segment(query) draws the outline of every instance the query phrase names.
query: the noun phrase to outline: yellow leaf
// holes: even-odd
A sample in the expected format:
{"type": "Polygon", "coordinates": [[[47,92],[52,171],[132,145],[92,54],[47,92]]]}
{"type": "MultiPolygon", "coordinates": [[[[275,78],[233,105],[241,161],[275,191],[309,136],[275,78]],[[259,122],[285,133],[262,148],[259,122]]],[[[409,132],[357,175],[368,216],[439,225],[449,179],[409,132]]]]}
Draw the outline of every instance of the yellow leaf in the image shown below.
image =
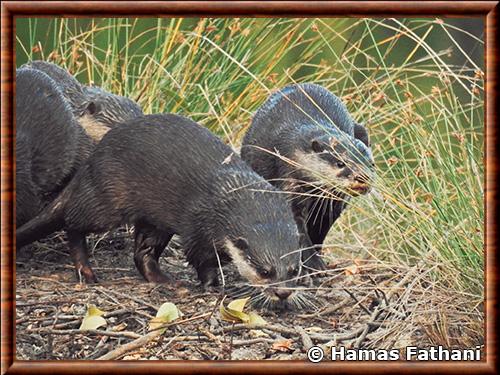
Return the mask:
{"type": "Polygon", "coordinates": [[[235,311],[242,312],[246,304],[249,299],[249,297],[246,298],[234,300],[228,304],[227,308],[235,311]]]}
{"type": "Polygon", "coordinates": [[[105,312],[97,308],[95,305],[91,304],[90,304],[87,311],[86,316],[100,316],[104,315],[105,312]]]}
{"type": "MultiPolygon", "coordinates": [[[[149,325],[149,329],[152,330],[158,329],[158,328],[167,323],[169,323],[179,318],[182,314],[175,304],[167,302],[160,306],[155,318],[151,319],[149,325]]],[[[162,334],[164,332],[166,328],[162,330],[162,334]]]]}
{"type": "Polygon", "coordinates": [[[249,321],[249,319],[248,314],[238,311],[227,308],[222,305],[221,305],[219,310],[222,318],[227,321],[235,323],[236,322],[243,322],[245,323],[249,321]]]}
{"type": "Polygon", "coordinates": [[[82,330],[94,330],[98,328],[99,327],[107,325],[106,321],[103,317],[94,315],[92,316],[85,316],[79,329],[82,330]]]}
{"type": "Polygon", "coordinates": [[[228,304],[227,309],[224,305],[224,299],[221,303],[219,310],[222,318],[227,321],[234,322],[232,323],[238,322],[242,322],[246,323],[250,320],[248,314],[244,313],[243,310],[247,301],[250,299],[248,297],[243,299],[238,299],[233,301],[228,304]]]}
{"type": "Polygon", "coordinates": [[[247,325],[251,327],[262,326],[268,323],[259,315],[256,313],[252,312],[248,314],[249,320],[247,324],[247,325]]]}
{"type": "Polygon", "coordinates": [[[107,325],[106,320],[101,316],[105,313],[94,305],[90,304],[80,326],[79,330],[94,330],[99,327],[107,325]]]}
{"type": "MultiPolygon", "coordinates": [[[[166,323],[162,318],[156,317],[154,318],[152,318],[149,323],[149,331],[156,330],[160,327],[166,324],[166,323]]],[[[162,329],[161,332],[162,334],[166,329],[166,327],[162,329]]]]}
{"type": "Polygon", "coordinates": [[[165,302],[167,303],[162,304],[159,309],[155,317],[162,318],[166,321],[164,322],[169,322],[174,320],[182,316],[182,314],[175,304],[169,302],[165,302]]]}

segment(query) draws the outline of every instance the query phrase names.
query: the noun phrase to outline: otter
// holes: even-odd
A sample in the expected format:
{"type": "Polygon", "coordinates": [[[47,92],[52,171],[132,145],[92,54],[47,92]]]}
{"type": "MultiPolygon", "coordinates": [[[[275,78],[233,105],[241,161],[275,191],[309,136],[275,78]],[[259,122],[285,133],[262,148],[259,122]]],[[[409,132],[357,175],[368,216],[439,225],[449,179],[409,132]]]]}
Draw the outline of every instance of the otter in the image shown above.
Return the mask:
{"type": "Polygon", "coordinates": [[[319,255],[320,249],[330,228],[345,209],[350,198],[362,194],[366,194],[369,190],[374,167],[368,134],[364,126],[355,122],[340,99],[326,89],[316,84],[307,83],[288,86],[270,96],[264,104],[256,111],[249,128],[242,141],[241,156],[254,170],[275,186],[289,194],[293,212],[297,223],[306,240],[303,246],[311,248],[303,251],[302,257],[305,267],[311,270],[325,269],[326,265],[319,255]]]}
{"type": "Polygon", "coordinates": [[[194,267],[203,286],[218,285],[218,264],[234,263],[238,271],[251,285],[261,289],[267,300],[278,304],[289,303],[297,293],[293,288],[300,271],[300,235],[287,200],[217,137],[204,127],[184,117],[172,114],[157,114],[138,117],[110,130],[104,137],[59,197],[34,219],[16,231],[17,246],[23,246],[62,228],[66,230],[70,248],[77,270],[82,273],[88,283],[97,281],[88,262],[85,235],[91,232],[104,232],[125,223],[135,225],[135,246],[134,261],[142,276],[149,282],[169,282],[170,278],[159,269],[158,258],[174,234],[181,236],[188,262],[194,267]]]}
{"type": "Polygon", "coordinates": [[[52,63],[44,61],[31,61],[20,68],[28,68],[38,70],[43,72],[53,79],[59,87],[63,95],[69,103],[74,115],[90,137],[97,142],[113,127],[127,120],[143,114],[142,110],[136,102],[126,97],[110,93],[98,87],[81,85],[68,71],[52,63]]]}
{"type": "Polygon", "coordinates": [[[36,70],[23,68],[16,70],[16,91],[15,98],[16,130],[16,226],[20,226],[32,218],[59,193],[76,171],[80,165],[90,154],[93,147],[90,139],[76,121],[68,104],[53,80],[43,72],[36,70]]]}
{"type": "Polygon", "coordinates": [[[105,134],[113,127],[129,119],[143,115],[142,108],[134,101],[126,97],[110,93],[97,86],[85,86],[84,91],[86,98],[86,109],[84,113],[80,118],[80,123],[87,133],[95,141],[100,141],[105,134]]]}
{"type": "Polygon", "coordinates": [[[77,119],[86,110],[87,100],[82,86],[69,72],[55,64],[44,61],[36,60],[22,65],[20,69],[31,69],[40,71],[44,73],[52,79],[60,89],[63,96],[68,102],[74,114],[77,119]]]}

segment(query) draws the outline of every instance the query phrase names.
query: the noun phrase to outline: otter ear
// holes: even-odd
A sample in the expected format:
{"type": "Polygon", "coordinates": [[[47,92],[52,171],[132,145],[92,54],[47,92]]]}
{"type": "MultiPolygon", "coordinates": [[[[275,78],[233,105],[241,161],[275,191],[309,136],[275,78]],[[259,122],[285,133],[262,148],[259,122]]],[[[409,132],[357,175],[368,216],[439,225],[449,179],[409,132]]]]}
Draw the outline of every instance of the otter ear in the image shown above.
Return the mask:
{"type": "Polygon", "coordinates": [[[249,245],[246,239],[241,237],[239,237],[234,241],[234,245],[241,250],[246,251],[248,248],[249,250],[249,245]]]}
{"type": "Polygon", "coordinates": [[[100,104],[97,102],[92,101],[90,102],[89,102],[86,108],[86,113],[93,115],[98,112],[100,111],[100,104]]]}
{"type": "Polygon", "coordinates": [[[365,127],[362,124],[354,122],[354,137],[362,142],[367,146],[370,147],[370,143],[368,134],[365,127]]]}
{"type": "Polygon", "coordinates": [[[323,146],[322,148],[321,142],[316,139],[313,139],[311,143],[311,147],[312,149],[315,153],[319,153],[323,151],[323,146]]]}

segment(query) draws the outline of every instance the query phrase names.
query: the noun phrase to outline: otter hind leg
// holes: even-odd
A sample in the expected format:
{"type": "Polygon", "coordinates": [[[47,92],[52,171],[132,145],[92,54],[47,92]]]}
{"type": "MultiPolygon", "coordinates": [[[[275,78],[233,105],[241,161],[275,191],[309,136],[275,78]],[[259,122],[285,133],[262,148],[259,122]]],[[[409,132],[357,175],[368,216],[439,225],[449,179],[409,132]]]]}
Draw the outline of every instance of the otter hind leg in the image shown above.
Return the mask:
{"type": "Polygon", "coordinates": [[[161,231],[153,226],[143,222],[135,223],[135,248],[134,261],[137,268],[146,281],[156,283],[166,283],[171,282],[171,278],[161,271],[158,261],[163,251],[174,234],[174,231],[161,231]]]}
{"type": "Polygon", "coordinates": [[[92,283],[97,283],[98,281],[90,265],[88,257],[88,252],[85,234],[83,232],[73,231],[68,231],[67,235],[71,256],[73,260],[75,267],[77,278],[81,281],[82,277],[88,285],[92,283]]]}

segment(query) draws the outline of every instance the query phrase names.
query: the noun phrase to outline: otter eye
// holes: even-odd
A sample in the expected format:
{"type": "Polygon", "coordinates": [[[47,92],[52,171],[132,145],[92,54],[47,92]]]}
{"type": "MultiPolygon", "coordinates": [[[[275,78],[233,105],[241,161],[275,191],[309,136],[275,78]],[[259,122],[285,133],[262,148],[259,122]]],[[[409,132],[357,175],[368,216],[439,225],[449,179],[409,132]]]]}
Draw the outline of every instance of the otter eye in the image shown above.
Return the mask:
{"type": "Polygon", "coordinates": [[[292,277],[296,277],[297,276],[299,272],[299,268],[297,267],[298,268],[291,269],[289,272],[289,273],[292,277]]]}
{"type": "Polygon", "coordinates": [[[324,150],[323,149],[319,141],[315,140],[313,140],[311,144],[312,150],[316,153],[320,153],[324,150]]]}
{"type": "Polygon", "coordinates": [[[258,271],[257,271],[260,276],[264,278],[268,278],[272,277],[273,272],[272,268],[271,270],[269,269],[259,268],[258,271]]]}
{"type": "Polygon", "coordinates": [[[97,113],[99,110],[99,106],[98,104],[94,102],[90,102],[87,107],[86,109],[88,113],[92,115],[97,113]]]}
{"type": "Polygon", "coordinates": [[[336,164],[337,167],[339,168],[343,168],[345,167],[345,163],[341,161],[338,161],[336,164]]]}

